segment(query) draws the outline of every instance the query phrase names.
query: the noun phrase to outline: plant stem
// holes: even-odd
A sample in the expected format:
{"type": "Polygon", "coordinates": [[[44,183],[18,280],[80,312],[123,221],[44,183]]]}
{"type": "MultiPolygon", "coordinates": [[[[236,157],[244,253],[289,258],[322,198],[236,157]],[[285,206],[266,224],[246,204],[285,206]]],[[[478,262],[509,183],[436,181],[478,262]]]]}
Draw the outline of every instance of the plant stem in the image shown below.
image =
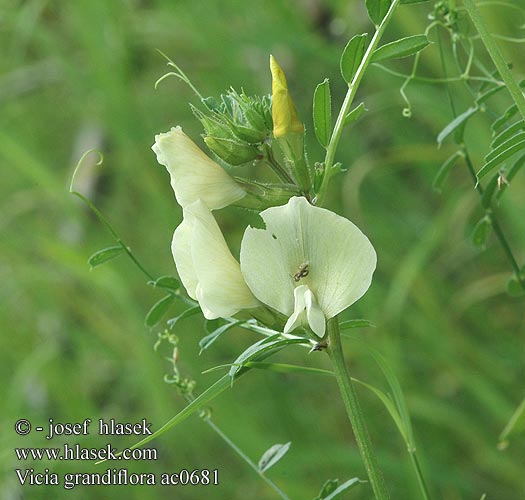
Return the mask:
{"type": "Polygon", "coordinates": [[[505,60],[499,48],[487,27],[476,5],[474,0],[463,0],[463,4],[479,34],[489,54],[514,101],[521,115],[525,120],[525,98],[505,60]]]}
{"type": "MultiPolygon", "coordinates": [[[[291,500],[273,481],[269,479],[247,455],[223,432],[212,420],[208,414],[204,413],[201,417],[204,422],[237,454],[246,462],[248,466],[254,470],[260,478],[264,480],[283,500],[291,500]]],[[[189,393],[183,393],[184,399],[190,404],[195,398],[189,393]]]]}
{"type": "Polygon", "coordinates": [[[409,451],[409,453],[413,467],[415,471],[421,491],[424,500],[429,500],[430,496],[425,480],[418,461],[417,456],[415,451],[409,451]]]}
{"type": "Polygon", "coordinates": [[[328,145],[324,163],[324,174],[317,198],[317,205],[322,206],[325,197],[332,172],[336,151],[339,143],[344,125],[345,118],[349,111],[363,76],[370,63],[374,51],[378,45],[381,38],[392,16],[395,9],[401,0],[393,0],[388,11],[378,27],[367,49],[352,81],[349,83],[349,87],[338,116],[328,145]]]}
{"type": "Polygon", "coordinates": [[[273,481],[269,479],[249,457],[225,434],[223,432],[209,417],[205,417],[204,420],[208,426],[213,429],[216,434],[220,436],[233,451],[242,458],[247,465],[256,472],[261,479],[278,494],[281,499],[286,500],[291,500],[273,481]]]}
{"type": "MultiPolygon", "coordinates": [[[[493,208],[489,211],[485,209],[486,214],[490,216],[491,224],[495,234],[514,271],[516,278],[525,291],[525,282],[521,277],[520,269],[509,244],[503,232],[493,208]]],[[[475,169],[467,149],[466,144],[460,144],[462,154],[465,160],[466,165],[475,185],[475,188],[480,196],[483,197],[484,189],[478,181],[475,169]]],[[[458,117],[449,85],[446,86],[453,117],[458,117]]],[[[440,36],[437,39],[439,48],[442,67],[446,77],[446,69],[443,51],[440,36]]],[[[456,62],[460,68],[459,60],[456,57],[456,62]]],[[[469,91],[471,89],[467,84],[469,91]]]]}
{"type": "MultiPolygon", "coordinates": [[[[525,283],[522,279],[519,265],[505,236],[493,209],[491,209],[489,214],[493,230],[515,273],[516,278],[525,291],[525,283]]],[[[476,176],[475,170],[465,145],[462,149],[468,170],[474,181],[476,189],[481,197],[483,195],[484,191],[476,176]]]]}
{"type": "Polygon", "coordinates": [[[328,349],[328,353],[331,359],[338,384],[353,430],[376,499],[381,500],[389,499],[390,497],[385,484],[374,453],[364,417],[361,410],[355,389],[348,371],[344,358],[340,335],[338,318],[336,317],[328,321],[327,325],[329,342],[328,349]]]}
{"type": "Polygon", "coordinates": [[[294,180],[280,163],[276,160],[270,147],[266,144],[265,153],[266,153],[265,160],[266,162],[274,172],[278,176],[280,180],[288,184],[296,185],[295,184],[294,180]]]}
{"type": "Polygon", "coordinates": [[[116,241],[122,248],[128,256],[142,273],[152,281],[156,280],[155,279],[152,274],[151,274],[145,269],[132,252],[129,246],[126,245],[116,232],[105,216],[102,213],[90,200],[80,193],[76,191],[70,191],[70,193],[76,196],[82,200],[92,211],[97,217],[107,228],[116,241]]]}

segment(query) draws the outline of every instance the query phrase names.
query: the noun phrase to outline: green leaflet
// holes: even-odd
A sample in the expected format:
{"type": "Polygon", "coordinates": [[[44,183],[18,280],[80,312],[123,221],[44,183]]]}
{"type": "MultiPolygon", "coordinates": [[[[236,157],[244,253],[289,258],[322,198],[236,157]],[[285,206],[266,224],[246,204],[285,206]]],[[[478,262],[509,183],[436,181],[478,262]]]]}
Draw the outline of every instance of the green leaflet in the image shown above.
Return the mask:
{"type": "Polygon", "coordinates": [[[427,47],[431,43],[425,35],[414,35],[412,36],[406,37],[384,45],[375,50],[371,58],[371,62],[379,62],[390,59],[407,57],[413,55],[427,47]]]}
{"type": "Polygon", "coordinates": [[[491,129],[494,133],[498,133],[499,130],[518,112],[518,108],[516,104],[512,104],[512,105],[508,107],[500,117],[493,122],[491,129]]]}
{"type": "Polygon", "coordinates": [[[478,181],[488,174],[494,168],[499,165],[505,160],[525,148],[525,138],[519,142],[509,147],[493,158],[489,161],[484,164],[482,168],[478,171],[477,176],[478,181]]]}
{"type": "Polygon", "coordinates": [[[361,103],[353,109],[346,115],[344,119],[343,124],[345,126],[353,122],[357,121],[366,110],[364,103],[361,103]]]}
{"type": "Polygon", "coordinates": [[[162,317],[167,311],[171,305],[174,300],[174,295],[170,294],[164,297],[154,304],[149,311],[146,316],[145,321],[146,326],[151,327],[155,326],[161,319],[162,317]]]}
{"type": "Polygon", "coordinates": [[[476,225],[472,233],[472,240],[475,246],[484,248],[492,229],[492,223],[491,219],[489,215],[486,215],[480,219],[476,225]]]}
{"type": "MultiPolygon", "coordinates": [[[[226,374],[217,381],[197,397],[190,403],[161,427],[151,435],[148,436],[131,446],[130,449],[135,449],[140,447],[162,435],[172,427],[180,423],[197,411],[203,408],[211,401],[225,390],[231,386],[230,377],[226,374]]],[[[106,460],[102,460],[96,463],[98,464],[103,462],[106,460]]],[[[115,455],[120,456],[122,452],[120,452],[115,455]]]]}
{"type": "Polygon", "coordinates": [[[168,320],[167,323],[170,330],[172,330],[177,323],[182,320],[189,317],[197,314],[201,312],[200,306],[196,305],[185,310],[182,313],[175,317],[168,320]]]}
{"type": "Polygon", "coordinates": [[[117,245],[102,249],[92,254],[88,260],[88,263],[92,269],[102,264],[119,256],[124,250],[121,245],[117,245]]]}
{"type": "Polygon", "coordinates": [[[343,78],[349,85],[351,83],[362,61],[365,51],[367,33],[359,35],[355,35],[347,44],[340,59],[340,67],[343,78]]]}
{"type": "Polygon", "coordinates": [[[498,86],[491,88],[482,94],[477,97],[475,101],[477,105],[485,103],[483,102],[485,102],[494,95],[506,88],[504,85],[498,85],[498,86]]]}
{"type": "Polygon", "coordinates": [[[175,292],[179,291],[180,285],[179,280],[171,276],[162,276],[154,281],[150,281],[147,283],[151,286],[158,288],[163,288],[175,292]]]}
{"type": "Polygon", "coordinates": [[[341,498],[342,493],[343,493],[355,484],[362,482],[359,478],[355,477],[344,482],[343,484],[339,485],[339,479],[332,479],[325,482],[322,488],[320,494],[313,500],[335,500],[341,498]]]}
{"type": "Polygon", "coordinates": [[[440,147],[442,143],[446,138],[460,127],[465,124],[468,119],[480,109],[476,106],[473,106],[461,114],[456,117],[448,124],[444,127],[442,131],[438,134],[437,139],[438,144],[440,147]]]}
{"type": "Polygon", "coordinates": [[[328,146],[330,139],[332,127],[331,108],[331,93],[328,79],[326,79],[316,87],[313,100],[313,117],[315,134],[320,144],[325,148],[328,146]]]}
{"type": "Polygon", "coordinates": [[[375,326],[371,321],[364,319],[354,319],[350,320],[344,321],[340,323],[339,327],[341,331],[354,328],[370,327],[374,328],[375,326]]]}
{"type": "Polygon", "coordinates": [[[463,157],[462,151],[457,151],[446,160],[441,166],[433,180],[432,186],[434,190],[440,193],[442,191],[442,187],[448,175],[456,163],[457,163],[458,159],[463,157]]]}
{"type": "Polygon", "coordinates": [[[248,361],[256,360],[261,356],[265,357],[289,345],[298,344],[304,344],[308,342],[304,339],[283,339],[280,333],[272,336],[262,339],[245,350],[233,363],[228,374],[231,379],[232,385],[236,375],[243,369],[248,361]]]}
{"type": "Polygon", "coordinates": [[[516,144],[521,143],[525,140],[525,132],[519,132],[502,143],[490,151],[485,157],[485,161],[489,162],[508,149],[516,144]]]}
{"type": "Polygon", "coordinates": [[[228,323],[221,326],[216,329],[208,335],[202,338],[199,342],[200,351],[199,354],[200,354],[206,349],[210,347],[222,334],[236,326],[243,324],[244,320],[228,323]]]}
{"type": "Polygon", "coordinates": [[[505,142],[515,134],[521,130],[525,129],[525,120],[521,120],[511,125],[502,131],[492,139],[491,148],[496,148],[505,142]]]}
{"type": "Polygon", "coordinates": [[[377,26],[379,25],[387,13],[391,5],[391,0],[365,0],[366,7],[368,15],[371,21],[377,26]]]}
{"type": "MultiPolygon", "coordinates": [[[[232,378],[236,379],[248,372],[251,369],[243,364],[236,372],[233,378],[230,373],[226,374],[209,387],[159,429],[151,435],[141,440],[130,447],[130,449],[135,449],[155,439],[167,431],[174,426],[180,423],[197,411],[203,408],[207,405],[216,397],[228,388],[232,386],[232,378]]],[[[288,345],[293,344],[304,343],[305,341],[301,339],[287,339],[283,340],[279,343],[275,341],[275,335],[262,340],[256,344],[264,342],[273,344],[273,349],[259,349],[252,353],[253,360],[261,361],[288,345]]],[[[118,457],[122,453],[117,453],[118,457]]],[[[105,462],[103,460],[96,463],[105,462]]]]}
{"type": "Polygon", "coordinates": [[[278,462],[288,451],[291,445],[291,442],[288,442],[284,444],[276,444],[269,448],[262,456],[258,463],[258,467],[261,472],[265,472],[278,462]]]}

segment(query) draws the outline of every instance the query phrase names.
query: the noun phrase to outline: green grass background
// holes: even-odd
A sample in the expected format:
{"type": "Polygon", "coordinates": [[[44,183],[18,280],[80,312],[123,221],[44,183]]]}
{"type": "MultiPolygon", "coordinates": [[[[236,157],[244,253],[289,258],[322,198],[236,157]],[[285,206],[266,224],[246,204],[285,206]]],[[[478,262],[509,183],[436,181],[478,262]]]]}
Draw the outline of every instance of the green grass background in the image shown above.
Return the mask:
{"type": "MultiPolygon", "coordinates": [[[[129,423],[147,418],[156,429],[185,405],[163,376],[171,371],[166,348],[153,352],[157,331],[144,328],[144,315],[161,294],[145,284],[144,277],[124,256],[90,272],[86,261],[93,252],[114,243],[106,230],[67,189],[73,168],[85,150],[94,147],[104,152],[104,167],[83,171],[80,182],[146,267],[158,276],[176,272],[170,252],[171,233],[182,218],[165,173],[150,149],[155,134],[178,124],[202,146],[200,125],[190,113],[191,90],[173,78],[154,90],[153,83],[167,70],[158,48],[176,60],[204,95],[217,95],[231,86],[253,94],[270,92],[268,57],[273,52],[285,69],[296,104],[310,134],[310,160],[321,160],[323,151],[312,139],[311,98],[316,83],[330,77],[335,108],[346,91],[338,70],[339,55],[349,36],[372,30],[361,1],[305,0],[258,2],[227,0],[220,2],[151,0],[91,1],[3,0],[0,4],[0,250],[1,498],[72,498],[274,499],[275,495],[197,416],[189,419],[153,443],[160,453],[157,462],[116,464],[136,472],[175,472],[183,468],[219,468],[219,487],[78,487],[68,492],[59,487],[20,486],[14,468],[71,472],[102,472],[108,467],[91,463],[18,463],[13,447],[49,445],[40,433],[17,437],[12,426],[18,418],[29,418],[35,427],[49,421],[74,422],[105,417],[129,423]]],[[[508,298],[504,289],[511,270],[494,238],[483,252],[471,245],[469,234],[481,215],[478,199],[464,166],[456,167],[441,197],[430,189],[440,163],[454,150],[449,143],[438,151],[434,137],[452,117],[443,86],[413,84],[408,91],[414,106],[412,119],[403,118],[398,79],[371,68],[360,91],[369,111],[354,129],[345,132],[337,158],[350,169],[332,184],[328,206],[356,222],[375,244],[380,262],[369,293],[345,314],[345,318],[367,317],[379,326],[355,334],[386,355],[402,384],[413,420],[422,466],[435,498],[506,500],[525,498],[525,446],[519,434],[504,453],[496,448],[498,435],[525,393],[524,300],[508,298]]],[[[258,372],[247,375],[212,404],[214,421],[255,461],[271,444],[292,441],[291,450],[269,474],[293,499],[313,499],[326,479],[366,478],[334,380],[321,377],[258,372]]],[[[385,409],[370,393],[359,391],[381,466],[394,499],[420,498],[404,445],[385,409]]],[[[257,337],[236,329],[199,357],[197,341],[204,335],[203,320],[193,317],[176,328],[180,339],[179,368],[197,380],[199,392],[219,376],[200,372],[218,364],[230,362],[257,337]]],[[[499,211],[505,232],[522,263],[525,249],[524,176],[520,173],[507,191],[499,211]]],[[[430,4],[400,8],[386,38],[423,32],[430,4]]],[[[353,375],[385,388],[379,369],[357,344],[349,339],[344,345],[353,375]]],[[[489,143],[489,113],[472,122],[466,138],[478,167],[489,143]]],[[[246,215],[230,208],[219,216],[233,248],[238,247],[246,215]]],[[[520,35],[515,11],[499,8],[488,11],[494,30],[520,35]]],[[[280,361],[328,367],[326,356],[293,348],[277,356],[280,361]]],[[[440,76],[439,54],[433,45],[421,60],[423,72],[440,76]]],[[[52,445],[76,442],[89,447],[103,447],[108,440],[93,433],[79,439],[57,438],[52,445]]],[[[519,76],[525,69],[520,46],[501,44],[519,76]]],[[[349,499],[371,499],[371,488],[360,484],[345,496],[349,499]]],[[[470,105],[462,86],[452,86],[459,111],[470,105]]],[[[119,449],[134,443],[133,437],[115,437],[110,442],[119,449]]],[[[494,108],[503,110],[510,102],[501,94],[494,108]]],[[[391,66],[406,71],[410,64],[403,60],[391,66]]]]}

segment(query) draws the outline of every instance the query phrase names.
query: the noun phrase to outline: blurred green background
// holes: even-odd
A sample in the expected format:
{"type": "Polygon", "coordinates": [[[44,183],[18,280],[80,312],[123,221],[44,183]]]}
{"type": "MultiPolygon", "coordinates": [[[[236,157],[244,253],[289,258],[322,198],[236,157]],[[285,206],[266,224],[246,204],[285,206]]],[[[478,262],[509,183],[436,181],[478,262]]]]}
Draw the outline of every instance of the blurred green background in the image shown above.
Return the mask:
{"type": "MultiPolygon", "coordinates": [[[[40,433],[17,437],[12,427],[18,418],[29,418],[35,427],[49,421],[73,422],[103,418],[132,423],[146,417],[156,430],[185,404],[163,377],[171,370],[167,345],[154,352],[157,331],[144,327],[145,314],[162,293],[146,285],[144,277],[124,256],[90,272],[86,261],[93,252],[114,243],[106,230],[67,189],[73,168],[86,149],[97,148],[104,153],[104,166],[84,169],[78,181],[149,270],[157,276],[176,273],[170,252],[171,233],[182,218],[165,173],[150,149],[155,135],[179,123],[202,146],[200,124],[193,118],[187,102],[197,102],[190,89],[176,79],[167,79],[154,91],[154,83],[167,69],[158,48],[178,62],[204,95],[217,95],[232,86],[261,94],[271,91],[267,57],[273,52],[286,71],[293,96],[310,133],[310,160],[320,160],[323,152],[311,136],[311,97],[316,83],[331,78],[334,107],[342,101],[346,87],[339,75],[339,54],[350,36],[372,30],[361,1],[319,0],[206,2],[157,0],[88,1],[2,0],[0,7],[0,204],[0,248],[1,498],[82,498],[273,499],[277,496],[197,417],[193,417],[152,443],[159,451],[158,461],[125,463],[134,472],[173,472],[183,469],[219,468],[220,486],[78,487],[70,491],[54,486],[20,486],[14,468],[71,472],[103,472],[108,466],[84,462],[18,462],[13,447],[50,445],[40,433]]],[[[423,467],[435,498],[505,500],[525,498],[525,445],[519,435],[504,452],[496,448],[497,437],[525,393],[525,304],[504,294],[511,269],[494,238],[483,252],[471,245],[470,234],[481,214],[477,195],[463,164],[455,168],[441,196],[431,190],[432,178],[453,147],[436,148],[435,136],[452,117],[444,86],[413,84],[407,89],[413,104],[413,118],[402,118],[401,80],[372,67],[359,91],[369,110],[356,127],[345,133],[337,158],[351,169],[332,184],[328,206],[356,222],[375,244],[380,262],[370,292],[345,314],[345,318],[370,318],[378,327],[355,334],[386,355],[402,384],[413,420],[423,467]]],[[[335,382],[327,377],[252,372],[213,403],[213,420],[255,461],[271,444],[292,441],[291,451],[268,475],[294,499],[313,499],[327,478],[366,477],[335,382]]],[[[393,499],[417,499],[419,494],[403,442],[386,411],[371,394],[360,390],[362,404],[393,499]]],[[[198,393],[219,377],[217,373],[200,375],[207,368],[231,361],[257,337],[243,330],[232,330],[199,358],[197,341],[205,334],[202,318],[194,317],[178,325],[180,370],[196,379],[198,393]]],[[[499,211],[504,229],[521,263],[525,250],[524,177],[522,172],[507,190],[499,211]]],[[[386,38],[423,32],[431,4],[400,7],[386,38]]],[[[356,343],[349,339],[344,345],[353,375],[385,388],[379,369],[356,343]]],[[[488,113],[469,125],[466,138],[477,167],[488,149],[490,117],[488,113]]],[[[502,7],[486,11],[496,31],[519,36],[516,12],[502,7]]],[[[239,243],[246,215],[230,208],[218,217],[234,248],[239,243]]],[[[328,367],[326,356],[293,348],[278,355],[280,361],[328,367]]],[[[438,50],[433,45],[421,59],[421,70],[429,75],[441,76],[438,50]]],[[[93,433],[89,437],[53,439],[53,446],[77,442],[90,447],[103,447],[108,440],[93,433]]],[[[501,44],[519,76],[525,69],[519,45],[501,44]]],[[[451,87],[459,112],[471,105],[462,86],[451,87]]],[[[368,485],[358,485],[345,496],[349,499],[372,498],[368,485]]],[[[110,440],[119,449],[137,441],[129,436],[110,440]]],[[[391,63],[397,70],[410,71],[409,61],[391,63]]],[[[494,106],[501,111],[510,103],[503,94],[494,106]]],[[[169,312],[172,317],[183,308],[179,304],[169,312]]]]}

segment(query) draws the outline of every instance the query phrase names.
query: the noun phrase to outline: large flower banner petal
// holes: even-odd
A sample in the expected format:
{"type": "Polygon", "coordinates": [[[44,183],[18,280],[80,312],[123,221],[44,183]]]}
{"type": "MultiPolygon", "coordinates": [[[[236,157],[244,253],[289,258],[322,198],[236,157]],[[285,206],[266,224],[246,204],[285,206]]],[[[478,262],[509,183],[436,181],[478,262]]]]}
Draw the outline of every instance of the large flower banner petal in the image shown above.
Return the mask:
{"type": "Polygon", "coordinates": [[[288,326],[298,326],[300,308],[304,306],[310,326],[315,333],[322,331],[316,311],[317,303],[327,319],[333,317],[358,300],[369,288],[376,265],[376,253],[368,238],[349,220],[325,209],[313,206],[303,197],[292,197],[286,205],[264,210],[261,215],[266,225],[266,229],[246,228],[241,247],[241,269],[244,277],[253,294],[263,303],[292,318],[288,326]],[[312,296],[302,289],[299,297],[295,292],[295,288],[305,285],[312,296]]]}

